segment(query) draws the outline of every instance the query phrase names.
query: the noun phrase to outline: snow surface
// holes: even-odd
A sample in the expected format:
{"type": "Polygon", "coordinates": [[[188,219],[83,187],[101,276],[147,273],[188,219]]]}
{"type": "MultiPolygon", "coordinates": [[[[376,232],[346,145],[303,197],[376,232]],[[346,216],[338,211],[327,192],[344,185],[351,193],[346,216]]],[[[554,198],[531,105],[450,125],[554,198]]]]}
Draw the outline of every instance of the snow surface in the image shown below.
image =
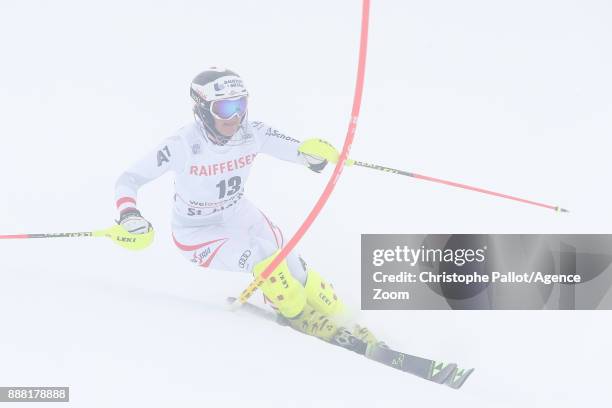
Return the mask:
{"type": "MultiPolygon", "coordinates": [[[[418,407],[425,406],[482,407],[571,407],[602,401],[609,395],[610,312],[532,311],[362,311],[359,318],[389,343],[406,352],[478,368],[462,390],[456,391],[417,379],[275,325],[223,310],[225,296],[238,294],[249,281],[249,276],[197,269],[182,259],[170,239],[171,178],[166,176],[142,189],[139,199],[141,210],[156,225],[157,240],[149,250],[134,254],[101,239],[0,241],[0,385],[71,386],[71,406],[82,407],[237,407],[418,407]]],[[[611,3],[607,1],[440,1],[373,1],[364,103],[351,157],[509,193],[571,209],[571,214],[561,214],[470,192],[356,168],[345,171],[327,207],[299,246],[308,262],[331,280],[350,306],[359,309],[360,233],[609,233],[612,222],[608,176],[612,111],[611,3]]],[[[250,118],[267,121],[297,138],[323,137],[340,147],[345,137],[352,100],[359,36],[360,2],[204,1],[1,1],[0,6],[0,119],[2,191],[0,233],[81,231],[108,227],[114,219],[113,187],[117,175],[136,158],[190,119],[189,80],[208,65],[227,65],[242,74],[251,91],[250,118]]],[[[246,194],[290,235],[297,229],[321,191],[328,178],[267,157],[259,157],[246,194]]]]}

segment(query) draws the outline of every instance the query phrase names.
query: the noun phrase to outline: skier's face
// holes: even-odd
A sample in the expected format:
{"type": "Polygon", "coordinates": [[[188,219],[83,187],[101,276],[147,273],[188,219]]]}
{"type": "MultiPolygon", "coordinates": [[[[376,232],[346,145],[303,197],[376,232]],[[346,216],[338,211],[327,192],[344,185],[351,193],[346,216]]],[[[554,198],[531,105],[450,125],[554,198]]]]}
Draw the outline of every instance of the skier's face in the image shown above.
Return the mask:
{"type": "Polygon", "coordinates": [[[214,118],[215,127],[218,132],[225,137],[231,137],[237,132],[240,127],[242,116],[235,116],[228,120],[223,120],[214,118]]]}

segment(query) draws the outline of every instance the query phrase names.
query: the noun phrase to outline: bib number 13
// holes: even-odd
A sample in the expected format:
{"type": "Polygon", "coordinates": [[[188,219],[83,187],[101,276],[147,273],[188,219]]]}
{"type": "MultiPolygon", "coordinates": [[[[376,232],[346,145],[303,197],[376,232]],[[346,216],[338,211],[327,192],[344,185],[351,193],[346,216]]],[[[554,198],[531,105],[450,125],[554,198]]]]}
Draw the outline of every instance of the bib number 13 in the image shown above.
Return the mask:
{"type": "Polygon", "coordinates": [[[226,196],[230,196],[236,193],[240,190],[241,184],[241,177],[237,176],[233,176],[228,180],[222,180],[215,186],[219,188],[219,199],[223,199],[226,196]]]}

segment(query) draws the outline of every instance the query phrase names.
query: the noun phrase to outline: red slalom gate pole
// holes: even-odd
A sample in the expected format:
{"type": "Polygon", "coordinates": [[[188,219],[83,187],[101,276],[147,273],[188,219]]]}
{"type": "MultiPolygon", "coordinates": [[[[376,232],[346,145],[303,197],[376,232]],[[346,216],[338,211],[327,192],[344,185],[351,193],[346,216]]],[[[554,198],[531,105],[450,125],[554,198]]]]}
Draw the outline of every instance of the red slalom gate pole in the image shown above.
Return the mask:
{"type": "Polygon", "coordinates": [[[356,84],[351,115],[346,138],[338,161],[330,178],[321,196],[301,226],[287,244],[266,268],[258,278],[251,283],[231,305],[231,309],[236,309],[246,302],[248,299],[295,247],[307,231],[317,217],[333,191],[348,158],[349,152],[354,139],[361,103],[364,83],[368,33],[369,14],[370,0],[363,0],[362,5],[362,13],[359,57],[356,84]]]}

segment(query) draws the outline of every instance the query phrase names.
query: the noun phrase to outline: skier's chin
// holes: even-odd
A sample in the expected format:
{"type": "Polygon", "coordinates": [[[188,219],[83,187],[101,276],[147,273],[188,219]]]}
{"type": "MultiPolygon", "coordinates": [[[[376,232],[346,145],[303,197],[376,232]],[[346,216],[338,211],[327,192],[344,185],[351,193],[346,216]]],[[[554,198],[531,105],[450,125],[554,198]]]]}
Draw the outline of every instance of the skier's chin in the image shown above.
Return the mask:
{"type": "Polygon", "coordinates": [[[225,125],[218,126],[216,127],[218,132],[223,136],[227,138],[230,138],[236,134],[240,127],[240,123],[233,125],[225,125]]]}

